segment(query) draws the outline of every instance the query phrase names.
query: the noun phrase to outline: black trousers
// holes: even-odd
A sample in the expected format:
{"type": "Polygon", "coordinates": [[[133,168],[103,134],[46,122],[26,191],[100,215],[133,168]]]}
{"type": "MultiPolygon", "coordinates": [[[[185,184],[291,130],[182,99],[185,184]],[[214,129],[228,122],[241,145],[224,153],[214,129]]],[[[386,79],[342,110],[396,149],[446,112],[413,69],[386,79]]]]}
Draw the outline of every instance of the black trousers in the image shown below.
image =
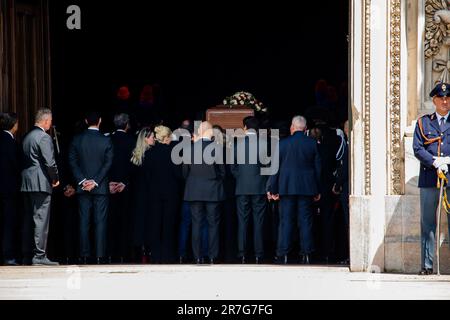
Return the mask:
{"type": "Polygon", "coordinates": [[[247,235],[250,216],[253,218],[254,251],[256,257],[263,258],[264,256],[264,224],[267,205],[266,195],[238,195],[236,198],[237,204],[238,226],[238,257],[245,257],[248,249],[247,244],[247,235]]]}
{"type": "Polygon", "coordinates": [[[18,215],[17,208],[17,196],[14,194],[0,194],[0,209],[1,225],[3,225],[2,235],[2,245],[3,259],[6,260],[15,259],[17,254],[15,244],[17,243],[16,239],[17,221],[18,221],[17,216],[18,215]]]}
{"type": "Polygon", "coordinates": [[[110,201],[108,218],[107,239],[107,253],[109,257],[119,258],[129,258],[131,251],[131,226],[130,195],[128,191],[124,190],[124,192],[110,196],[110,201]]]}
{"type": "Polygon", "coordinates": [[[62,195],[61,202],[61,209],[65,211],[61,212],[63,216],[63,227],[64,235],[63,233],[64,245],[64,258],[74,258],[78,257],[79,247],[79,223],[78,206],[77,197],[75,196],[68,198],[62,195]]]}
{"type": "Polygon", "coordinates": [[[313,234],[313,213],[312,208],[313,200],[313,196],[281,196],[280,205],[280,220],[278,238],[278,242],[277,255],[280,256],[288,255],[291,249],[292,235],[295,223],[298,225],[300,244],[300,254],[310,254],[314,251],[313,234]]]}
{"type": "Polygon", "coordinates": [[[225,263],[235,263],[237,255],[237,229],[238,227],[236,209],[236,201],[234,196],[233,196],[222,203],[221,229],[220,232],[220,245],[221,257],[225,263]]]}
{"type": "Polygon", "coordinates": [[[210,259],[217,259],[219,254],[219,232],[221,216],[220,208],[221,202],[190,202],[192,218],[192,242],[194,257],[196,259],[201,259],[201,232],[202,222],[205,217],[208,223],[208,255],[210,259]]]}
{"type": "Polygon", "coordinates": [[[319,204],[321,219],[321,238],[320,236],[321,244],[321,252],[323,256],[331,257],[335,252],[335,214],[334,205],[337,201],[336,197],[332,194],[327,192],[328,193],[323,193],[319,204]]]}
{"type": "Polygon", "coordinates": [[[33,256],[37,258],[42,258],[46,256],[47,243],[49,227],[51,200],[51,195],[47,193],[40,193],[36,192],[32,193],[24,192],[24,216],[23,239],[22,247],[24,256],[26,258],[33,256]]]}
{"type": "Polygon", "coordinates": [[[179,202],[172,199],[152,199],[151,202],[151,250],[152,262],[157,263],[174,263],[176,259],[177,229],[176,223],[179,212],[179,202]]]}
{"type": "Polygon", "coordinates": [[[94,224],[95,232],[95,256],[98,258],[106,258],[107,222],[107,214],[109,202],[109,196],[104,195],[78,194],[79,203],[80,223],[80,251],[81,257],[91,257],[90,240],[89,233],[90,235],[91,210],[93,209],[94,224]]]}

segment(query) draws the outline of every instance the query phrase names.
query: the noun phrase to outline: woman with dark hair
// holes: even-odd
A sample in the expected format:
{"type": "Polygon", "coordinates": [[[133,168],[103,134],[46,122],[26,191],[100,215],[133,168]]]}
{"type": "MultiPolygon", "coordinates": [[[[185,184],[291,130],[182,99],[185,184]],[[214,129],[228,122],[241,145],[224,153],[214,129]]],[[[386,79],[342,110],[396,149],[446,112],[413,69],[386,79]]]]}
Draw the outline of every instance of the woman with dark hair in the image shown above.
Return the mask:
{"type": "Polygon", "coordinates": [[[141,262],[144,264],[148,263],[150,253],[151,241],[150,237],[151,221],[151,210],[149,200],[150,190],[148,182],[148,174],[146,174],[146,169],[149,158],[152,151],[152,147],[155,143],[153,129],[151,128],[145,128],[140,131],[131,161],[133,165],[132,179],[131,188],[134,207],[133,208],[134,216],[133,244],[138,250],[141,262]]]}

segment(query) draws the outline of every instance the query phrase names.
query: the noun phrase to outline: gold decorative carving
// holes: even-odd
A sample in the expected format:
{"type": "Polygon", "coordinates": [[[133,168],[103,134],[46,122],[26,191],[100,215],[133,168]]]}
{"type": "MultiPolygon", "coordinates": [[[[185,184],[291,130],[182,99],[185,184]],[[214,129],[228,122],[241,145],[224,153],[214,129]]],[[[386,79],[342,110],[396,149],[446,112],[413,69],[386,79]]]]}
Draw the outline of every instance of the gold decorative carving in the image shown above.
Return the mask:
{"type": "Polygon", "coordinates": [[[400,195],[403,193],[402,178],[403,165],[401,131],[401,0],[391,0],[390,5],[390,91],[390,108],[389,112],[390,122],[390,164],[391,186],[390,191],[391,195],[400,195]]]}
{"type": "Polygon", "coordinates": [[[370,111],[371,103],[371,0],[365,0],[364,5],[364,77],[364,109],[363,114],[364,132],[365,176],[365,184],[364,189],[366,195],[371,195],[371,142],[371,125],[370,127],[371,115],[370,111]]]}
{"type": "Polygon", "coordinates": [[[426,26],[425,35],[425,57],[428,59],[432,58],[438,54],[445,39],[450,33],[450,10],[448,10],[448,5],[446,0],[426,0],[425,5],[425,13],[426,17],[425,28],[426,26]]]}

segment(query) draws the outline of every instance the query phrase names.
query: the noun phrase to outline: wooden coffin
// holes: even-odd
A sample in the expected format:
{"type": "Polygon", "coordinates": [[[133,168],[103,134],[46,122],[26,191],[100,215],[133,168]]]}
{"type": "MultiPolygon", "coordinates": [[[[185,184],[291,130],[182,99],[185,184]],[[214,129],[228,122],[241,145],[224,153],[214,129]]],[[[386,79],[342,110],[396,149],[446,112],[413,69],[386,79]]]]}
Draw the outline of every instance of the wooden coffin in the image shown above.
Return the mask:
{"type": "Polygon", "coordinates": [[[231,108],[228,106],[220,105],[207,110],[206,116],[206,120],[214,125],[218,125],[225,129],[236,129],[243,128],[243,120],[247,117],[255,115],[254,110],[252,108],[244,106],[234,106],[231,108]]]}

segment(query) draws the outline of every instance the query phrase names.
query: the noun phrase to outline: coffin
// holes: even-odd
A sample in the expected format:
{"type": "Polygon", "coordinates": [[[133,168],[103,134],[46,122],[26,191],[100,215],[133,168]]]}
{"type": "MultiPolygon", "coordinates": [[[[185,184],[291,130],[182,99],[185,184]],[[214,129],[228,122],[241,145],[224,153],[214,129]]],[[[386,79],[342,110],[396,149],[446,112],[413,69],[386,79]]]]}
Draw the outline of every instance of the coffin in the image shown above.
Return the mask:
{"type": "Polygon", "coordinates": [[[231,108],[228,106],[220,105],[207,110],[206,115],[206,120],[214,125],[220,126],[224,129],[238,129],[243,128],[243,120],[247,117],[255,115],[254,110],[252,108],[244,106],[234,106],[231,108]]]}

